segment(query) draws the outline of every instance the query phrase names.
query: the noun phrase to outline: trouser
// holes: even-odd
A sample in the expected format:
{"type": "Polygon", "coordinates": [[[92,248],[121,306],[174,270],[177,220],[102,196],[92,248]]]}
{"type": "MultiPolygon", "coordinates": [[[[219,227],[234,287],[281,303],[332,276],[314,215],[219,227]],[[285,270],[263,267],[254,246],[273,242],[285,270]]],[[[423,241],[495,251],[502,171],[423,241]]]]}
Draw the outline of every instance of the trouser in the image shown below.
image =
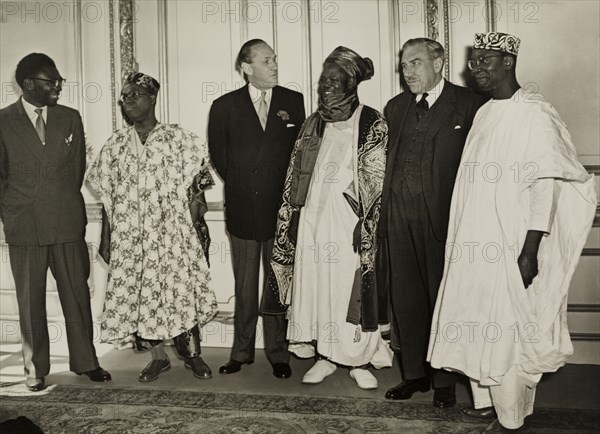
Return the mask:
{"type": "Polygon", "coordinates": [[[516,429],[522,426],[525,418],[533,413],[536,389],[538,383],[541,378],[541,374],[532,375],[524,372],[519,366],[513,365],[501,379],[499,384],[491,386],[482,386],[479,382],[472,379],[470,381],[473,394],[474,406],[477,409],[489,407],[493,406],[497,414],[500,424],[506,428],[511,429],[516,429]]]}
{"type": "MultiPolygon", "coordinates": [[[[201,342],[198,324],[189,330],[173,338],[177,352],[182,358],[193,358],[201,355],[201,342]]],[[[164,340],[155,340],[145,339],[135,334],[135,345],[137,350],[144,351],[161,344],[164,340]]]]}
{"type": "MultiPolygon", "coordinates": [[[[254,361],[255,350],[256,328],[259,312],[259,305],[258,288],[260,263],[262,259],[265,281],[263,287],[263,301],[268,290],[266,283],[273,246],[274,239],[264,241],[246,240],[230,235],[232,248],[233,267],[235,283],[234,341],[231,353],[231,359],[240,362],[254,361]]],[[[290,356],[286,339],[287,320],[284,315],[273,315],[263,314],[263,323],[266,355],[271,364],[280,363],[288,363],[290,356]]]]}
{"type": "MultiPolygon", "coordinates": [[[[391,187],[388,220],[388,234],[390,281],[390,298],[392,310],[392,348],[398,358],[403,380],[418,379],[432,374],[430,366],[426,361],[433,312],[444,267],[444,249],[445,240],[436,239],[432,229],[424,196],[420,193],[413,196],[404,182],[398,192],[391,187]]],[[[433,386],[437,388],[453,386],[456,381],[456,374],[442,370],[433,370],[433,386]]]]}
{"type": "MultiPolygon", "coordinates": [[[[49,374],[50,366],[50,354],[46,307],[46,286],[47,272],[49,267],[57,284],[57,290],[65,320],[65,329],[69,353],[70,370],[79,373],[86,372],[98,368],[98,362],[93,342],[93,326],[88,283],[90,268],[88,249],[84,240],[46,246],[31,246],[9,245],[10,264],[16,287],[25,374],[31,378],[42,378],[49,374]]],[[[62,330],[58,330],[58,339],[63,339],[62,330]]]]}

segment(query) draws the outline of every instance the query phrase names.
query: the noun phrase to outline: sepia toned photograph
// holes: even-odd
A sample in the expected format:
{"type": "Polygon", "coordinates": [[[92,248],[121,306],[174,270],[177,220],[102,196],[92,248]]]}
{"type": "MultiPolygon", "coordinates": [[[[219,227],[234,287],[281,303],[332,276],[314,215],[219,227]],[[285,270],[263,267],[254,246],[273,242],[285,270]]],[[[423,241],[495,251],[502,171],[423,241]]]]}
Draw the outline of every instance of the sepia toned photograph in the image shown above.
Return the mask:
{"type": "Polygon", "coordinates": [[[600,0],[0,0],[0,426],[2,434],[230,434],[332,434],[475,433],[588,434],[600,432],[600,55],[600,0]]]}

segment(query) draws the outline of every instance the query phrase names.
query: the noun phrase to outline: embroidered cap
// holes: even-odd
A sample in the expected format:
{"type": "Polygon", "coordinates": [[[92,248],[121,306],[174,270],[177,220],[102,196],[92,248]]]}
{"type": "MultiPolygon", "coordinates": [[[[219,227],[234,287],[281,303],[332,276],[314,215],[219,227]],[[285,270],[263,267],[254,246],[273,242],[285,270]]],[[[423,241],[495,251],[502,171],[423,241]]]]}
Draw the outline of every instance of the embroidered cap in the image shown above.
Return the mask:
{"type": "Polygon", "coordinates": [[[497,32],[489,32],[487,33],[476,33],[474,41],[473,48],[500,51],[517,56],[521,40],[513,35],[497,32]]]}
{"type": "Polygon", "coordinates": [[[131,83],[139,86],[145,89],[153,95],[157,94],[160,88],[160,83],[152,77],[146,74],[139,72],[132,72],[125,78],[125,83],[131,83]]]}

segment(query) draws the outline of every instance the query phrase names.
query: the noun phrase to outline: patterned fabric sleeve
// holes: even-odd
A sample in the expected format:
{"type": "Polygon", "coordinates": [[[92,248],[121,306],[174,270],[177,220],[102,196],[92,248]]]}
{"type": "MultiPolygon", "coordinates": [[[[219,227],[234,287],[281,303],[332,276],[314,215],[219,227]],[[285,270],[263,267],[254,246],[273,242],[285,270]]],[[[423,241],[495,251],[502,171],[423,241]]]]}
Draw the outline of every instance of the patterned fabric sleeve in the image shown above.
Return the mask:
{"type": "Polygon", "coordinates": [[[119,166],[113,155],[112,149],[125,137],[120,130],[112,136],[102,147],[95,159],[89,163],[87,174],[87,180],[99,196],[101,200],[110,221],[112,220],[113,206],[113,202],[115,175],[114,171],[119,166]]]}

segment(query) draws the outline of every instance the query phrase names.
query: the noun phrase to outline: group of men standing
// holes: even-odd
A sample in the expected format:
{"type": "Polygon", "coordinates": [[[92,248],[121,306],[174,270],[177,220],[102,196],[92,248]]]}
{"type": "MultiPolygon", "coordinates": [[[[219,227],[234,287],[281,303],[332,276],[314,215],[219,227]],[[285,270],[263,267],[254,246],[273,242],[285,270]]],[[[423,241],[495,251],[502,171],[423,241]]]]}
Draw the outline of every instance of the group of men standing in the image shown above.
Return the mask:
{"type": "MultiPolygon", "coordinates": [[[[535,388],[543,373],[557,370],[572,352],[566,322],[566,298],[569,282],[591,225],[596,203],[591,177],[577,160],[575,149],[561,117],[540,95],[524,91],[517,82],[515,70],[520,40],[504,33],[477,34],[468,65],[482,94],[453,84],[442,77],[446,51],[438,42],[424,38],[411,39],[403,45],[400,64],[406,91],[389,101],[382,117],[374,110],[359,104],[356,86],[373,75],[372,62],[341,46],[327,58],[319,88],[319,110],[306,121],[302,94],[278,86],[277,57],[263,40],[248,41],[239,52],[237,64],[249,84],[214,101],[210,113],[207,139],[212,163],[225,184],[226,224],[231,239],[235,292],[234,341],[230,359],[218,372],[231,375],[254,361],[257,318],[262,309],[266,353],[277,378],[290,378],[288,343],[295,327],[285,319],[299,313],[290,303],[305,303],[297,291],[316,275],[317,295],[338,288],[325,288],[343,281],[345,298],[333,294],[330,309],[340,309],[352,326],[342,345],[363,348],[384,322],[391,322],[391,347],[397,358],[403,382],[386,392],[386,399],[407,400],[415,393],[434,389],[433,405],[442,409],[454,406],[457,372],[470,377],[475,403],[474,417],[497,417],[504,428],[517,430],[532,410],[535,388]],[[349,280],[318,281],[322,269],[312,267],[301,280],[296,245],[305,244],[324,222],[308,212],[327,205],[330,219],[342,230],[337,240],[348,240],[344,255],[351,256],[349,280]],[[348,170],[339,175],[340,189],[314,188],[315,163],[333,163],[348,170]],[[266,276],[261,301],[258,296],[260,262],[266,276]],[[346,159],[335,149],[346,141],[351,150],[346,159]],[[335,196],[326,205],[315,198],[324,191],[335,196]],[[365,320],[367,308],[376,311],[374,324],[365,320]],[[304,191],[301,203],[295,202],[298,192],[304,191]]],[[[99,367],[93,351],[84,236],[85,215],[80,191],[85,163],[82,126],[77,112],[56,105],[61,83],[56,67],[40,71],[17,72],[17,81],[23,90],[23,99],[0,112],[0,215],[4,224],[18,296],[27,383],[31,390],[40,390],[49,367],[44,301],[46,267],[55,275],[66,321],[82,325],[68,335],[80,340],[70,343],[73,370],[101,382],[111,377],[99,367]],[[17,166],[55,163],[77,165],[78,170],[55,185],[13,169],[17,166]],[[71,141],[58,147],[44,145],[64,136],[71,141]]],[[[317,362],[302,381],[318,384],[340,364],[349,366],[360,388],[377,387],[366,370],[379,353],[380,367],[389,366],[377,339],[371,342],[369,357],[336,358],[334,350],[321,350],[319,334],[312,336],[317,362]]]]}

